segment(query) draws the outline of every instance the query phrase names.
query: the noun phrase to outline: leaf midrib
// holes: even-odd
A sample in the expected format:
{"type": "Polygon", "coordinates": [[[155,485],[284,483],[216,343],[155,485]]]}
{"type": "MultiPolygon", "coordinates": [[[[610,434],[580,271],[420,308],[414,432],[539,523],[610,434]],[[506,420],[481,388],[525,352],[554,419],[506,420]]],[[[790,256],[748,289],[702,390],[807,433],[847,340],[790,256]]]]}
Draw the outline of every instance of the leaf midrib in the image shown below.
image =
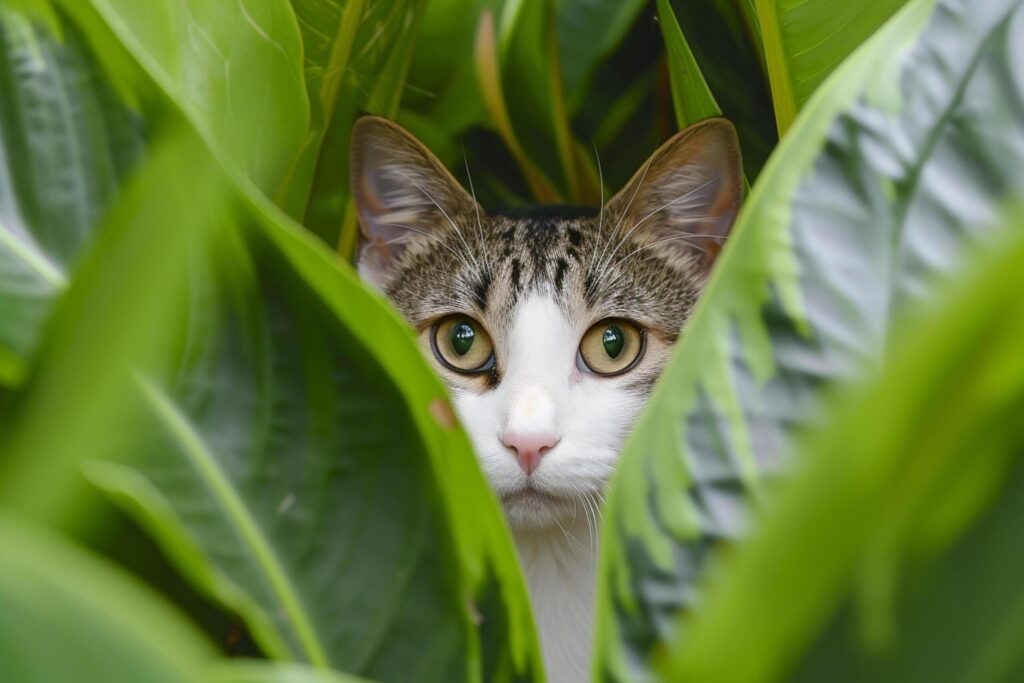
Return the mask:
{"type": "Polygon", "coordinates": [[[281,562],[268,539],[264,536],[245,503],[233,488],[232,484],[203,439],[190,425],[187,419],[161,389],[145,378],[139,378],[142,392],[166,427],[178,443],[225,512],[228,520],[234,525],[242,540],[250,549],[280,605],[284,616],[294,627],[296,637],[310,663],[325,668],[329,663],[323,647],[281,562]]]}

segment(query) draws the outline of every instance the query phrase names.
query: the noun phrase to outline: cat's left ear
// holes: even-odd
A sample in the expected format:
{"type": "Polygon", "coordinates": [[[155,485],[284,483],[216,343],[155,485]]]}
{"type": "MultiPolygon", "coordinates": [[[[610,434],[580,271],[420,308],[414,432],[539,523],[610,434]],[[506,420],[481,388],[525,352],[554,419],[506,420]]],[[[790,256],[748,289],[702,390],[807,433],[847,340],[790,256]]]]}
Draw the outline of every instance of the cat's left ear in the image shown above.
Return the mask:
{"type": "Polygon", "coordinates": [[[722,118],[712,118],[695,124],[676,134],[657,150],[618,194],[607,203],[606,211],[620,223],[623,233],[633,230],[649,244],[660,243],[666,251],[688,255],[697,254],[703,267],[709,269],[717,257],[739,210],[743,197],[742,165],[737,135],[732,123],[722,118]]]}
{"type": "Polygon", "coordinates": [[[358,268],[362,277],[384,291],[397,274],[397,263],[407,250],[421,248],[433,242],[447,240],[456,225],[477,220],[478,206],[434,155],[418,140],[395,123],[376,116],[366,116],[358,120],[353,130],[351,145],[351,172],[353,193],[360,225],[358,268]]]}

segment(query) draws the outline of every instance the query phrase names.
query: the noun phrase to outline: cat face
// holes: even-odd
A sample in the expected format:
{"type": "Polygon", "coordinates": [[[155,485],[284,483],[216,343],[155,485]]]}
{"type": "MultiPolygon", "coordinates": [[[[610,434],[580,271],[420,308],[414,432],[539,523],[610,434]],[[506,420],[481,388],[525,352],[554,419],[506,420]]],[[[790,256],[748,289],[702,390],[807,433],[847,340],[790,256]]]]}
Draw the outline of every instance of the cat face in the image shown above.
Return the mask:
{"type": "Polygon", "coordinates": [[[358,266],[361,277],[385,293],[418,333],[422,349],[451,391],[454,405],[513,527],[544,528],[570,521],[599,499],[616,465],[623,442],[651,392],[692,309],[743,197],[735,129],[722,119],[707,120],[680,133],[660,148],[617,196],[595,211],[570,211],[558,208],[518,214],[485,212],[425,148],[397,125],[376,117],[360,119],[352,136],[353,182],[362,234],[358,266]]]}

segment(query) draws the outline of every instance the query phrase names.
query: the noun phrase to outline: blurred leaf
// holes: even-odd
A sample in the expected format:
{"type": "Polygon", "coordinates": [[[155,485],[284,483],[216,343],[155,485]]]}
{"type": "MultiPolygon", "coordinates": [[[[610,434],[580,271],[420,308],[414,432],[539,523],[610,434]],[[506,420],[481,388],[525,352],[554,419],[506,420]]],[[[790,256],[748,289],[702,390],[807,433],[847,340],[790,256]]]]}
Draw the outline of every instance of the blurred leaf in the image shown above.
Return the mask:
{"type": "Polygon", "coordinates": [[[562,200],[559,192],[536,166],[521,146],[512,124],[505,101],[501,79],[493,17],[488,10],[481,15],[475,46],[475,59],[480,87],[485,105],[491,116],[494,125],[517,162],[532,191],[541,203],[556,203],[562,200]]]}
{"type": "Polygon", "coordinates": [[[0,599],[0,655],[5,680],[23,683],[49,683],[56,680],[86,683],[141,681],[156,683],[191,683],[197,680],[214,651],[190,625],[153,594],[126,575],[76,547],[33,526],[14,522],[9,515],[0,514],[0,599]]]}
{"type": "MultiPolygon", "coordinates": [[[[296,19],[287,0],[265,0],[259,3],[225,3],[218,0],[152,0],[143,4],[133,0],[88,0],[110,28],[159,86],[184,110],[207,142],[223,156],[223,161],[240,170],[261,189],[268,192],[277,185],[300,148],[311,115],[302,72],[302,44],[296,19]]],[[[71,11],[81,0],[59,0],[71,11]]]]}
{"type": "Polygon", "coordinates": [[[132,464],[94,476],[148,526],[185,570],[206,590],[245,616],[259,643],[271,656],[332,666],[385,681],[470,680],[488,670],[485,680],[510,680],[514,671],[522,675],[537,664],[524,588],[497,505],[479,473],[464,434],[431,415],[448,409],[443,390],[402,323],[326,253],[264,213],[242,242],[222,245],[222,258],[194,264],[192,304],[176,377],[167,387],[146,381],[143,389],[164,437],[146,444],[132,464]],[[473,601],[485,615],[480,628],[472,622],[473,601]],[[499,647],[481,652],[481,637],[499,647]]]}
{"type": "Polygon", "coordinates": [[[530,2],[506,2],[497,24],[498,61],[501,66],[500,84],[505,101],[515,103],[509,110],[509,119],[528,158],[550,179],[564,199],[573,203],[584,202],[584,190],[573,159],[572,142],[559,62],[557,36],[553,0],[534,0],[530,2]]]}
{"type": "Polygon", "coordinates": [[[39,333],[56,297],[65,289],[79,254],[127,170],[132,166],[142,149],[143,123],[114,93],[81,35],[70,23],[44,25],[8,9],[0,8],[0,321],[0,384],[17,385],[37,344],[39,333]]]}
{"type": "MultiPolygon", "coordinates": [[[[348,271],[289,224],[244,179],[238,180],[229,159],[223,167],[190,135],[163,143],[113,213],[54,318],[34,377],[4,417],[0,490],[10,506],[50,519],[82,512],[69,460],[128,452],[133,460],[90,472],[130,504],[194,582],[247,617],[261,644],[271,653],[381,675],[381,680],[528,680],[542,677],[524,586],[499,508],[481,476],[464,434],[456,427],[439,381],[429,369],[407,327],[348,271]],[[125,381],[126,363],[143,372],[144,393],[125,381]],[[188,309],[177,295],[187,281],[188,309]],[[162,365],[171,351],[177,367],[162,365]]],[[[161,120],[177,121],[171,110],[161,120]]]]}
{"type": "Polygon", "coordinates": [[[569,102],[581,101],[581,92],[596,65],[620,45],[646,3],[642,0],[554,0],[557,18],[558,55],[565,92],[569,102]]]}
{"type": "Polygon", "coordinates": [[[256,661],[235,660],[230,664],[225,664],[214,669],[213,673],[204,678],[205,683],[371,683],[365,679],[355,677],[350,675],[322,669],[318,669],[296,664],[287,664],[256,661]]]}
{"type": "Polygon", "coordinates": [[[150,152],[122,192],[84,256],[67,291],[62,296],[48,322],[29,379],[0,419],[0,497],[10,506],[39,519],[59,523],[78,522],[82,516],[78,506],[82,485],[71,463],[85,457],[112,456],[117,446],[109,435],[130,433],[137,406],[128,369],[132,364],[157,370],[173,358],[172,338],[167,331],[179,323],[189,262],[195,251],[202,253],[205,241],[217,231],[217,217],[224,209],[225,180],[219,170],[201,151],[198,141],[188,132],[174,127],[158,136],[150,152]]]}
{"type": "Polygon", "coordinates": [[[1024,21],[1020,21],[1020,0],[998,0],[981,7],[961,0],[947,0],[932,17],[933,1],[915,0],[836,72],[816,94],[755,185],[709,285],[664,376],[627,445],[608,502],[603,540],[603,591],[598,634],[601,663],[615,678],[643,679],[648,655],[657,644],[678,638],[671,617],[682,607],[693,607],[697,598],[692,582],[715,543],[741,536],[748,527],[748,504],[761,501],[762,481],[782,474],[793,434],[818,420],[821,392],[883,362],[892,317],[934,301],[932,281],[959,270],[965,246],[988,235],[986,228],[1004,199],[1024,190],[1024,125],[1021,118],[1020,61],[1011,47],[1024,44],[1024,21]]]}
{"type": "Polygon", "coordinates": [[[658,17],[668,54],[668,69],[671,82],[673,103],[677,124],[680,130],[701,120],[721,115],[721,111],[707,84],[673,12],[668,0],[657,0],[658,17]]]}
{"type": "Polygon", "coordinates": [[[668,680],[724,680],[742,682],[792,680],[793,665],[802,661],[796,681],[1015,681],[1024,676],[1024,633],[1021,610],[1024,555],[1017,541],[1024,516],[1024,368],[1019,347],[1024,334],[1024,310],[1018,293],[1024,288],[1024,245],[1019,228],[1024,217],[1018,211],[1002,217],[999,247],[975,259],[969,272],[944,288],[942,314],[903,328],[880,380],[854,400],[835,404],[832,421],[802,448],[802,470],[783,490],[762,528],[710,584],[706,603],[687,628],[665,674],[668,680]],[[743,657],[733,656],[737,641],[744,643],[743,657]]]}
{"type": "Polygon", "coordinates": [[[799,111],[824,79],[853,51],[904,4],[907,0],[872,0],[868,2],[847,2],[843,0],[755,0],[774,101],[777,124],[780,135],[787,131],[799,111]]]}

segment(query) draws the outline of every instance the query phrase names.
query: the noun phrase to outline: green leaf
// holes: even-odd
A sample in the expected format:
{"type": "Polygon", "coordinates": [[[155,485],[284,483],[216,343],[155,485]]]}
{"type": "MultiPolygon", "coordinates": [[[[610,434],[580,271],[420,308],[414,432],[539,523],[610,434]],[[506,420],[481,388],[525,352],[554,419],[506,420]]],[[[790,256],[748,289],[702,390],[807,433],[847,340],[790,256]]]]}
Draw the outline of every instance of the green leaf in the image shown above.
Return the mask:
{"type": "Polygon", "coordinates": [[[569,102],[579,102],[584,88],[595,67],[618,47],[646,4],[640,0],[555,0],[557,20],[558,54],[564,88],[569,102]]]}
{"type": "Polygon", "coordinates": [[[114,92],[81,34],[67,22],[45,25],[8,9],[0,9],[0,238],[0,376],[0,384],[17,385],[38,342],[39,331],[57,297],[65,288],[81,251],[127,170],[131,167],[142,149],[143,123],[114,92]],[[63,38],[56,37],[54,30],[59,29],[63,38]]]}
{"type": "Polygon", "coordinates": [[[907,0],[872,0],[868,2],[847,2],[840,0],[755,0],[775,107],[777,125],[780,135],[788,130],[798,112],[825,78],[895,12],[905,4],[907,0]]]}
{"type": "MultiPolygon", "coordinates": [[[[90,0],[90,5],[155,82],[182,109],[225,164],[238,169],[264,191],[270,191],[279,183],[301,146],[311,115],[302,72],[302,45],[298,25],[288,0],[227,3],[216,0],[155,0],[143,4],[133,0],[90,0]]],[[[60,0],[71,14],[81,0],[60,0]]]]}
{"type": "Polygon", "coordinates": [[[371,683],[365,679],[355,677],[347,674],[295,664],[273,663],[269,662],[236,660],[229,664],[218,666],[203,680],[207,683],[371,683]]]}
{"type": "Polygon", "coordinates": [[[671,85],[673,103],[677,124],[680,130],[701,120],[721,115],[721,110],[709,88],[673,12],[668,0],[657,0],[658,16],[662,34],[668,54],[668,68],[671,85]]]}
{"type": "Polygon", "coordinates": [[[83,485],[71,464],[82,458],[112,455],[139,416],[129,367],[145,368],[164,376],[175,352],[169,329],[180,323],[189,264],[218,230],[218,217],[227,209],[226,178],[192,133],[170,122],[167,130],[156,131],[149,152],[124,187],[84,254],[67,291],[62,295],[48,321],[28,379],[0,416],[0,497],[7,505],[39,520],[74,526],[87,516],[80,507],[83,485]],[[139,258],[140,254],[159,254],[159,258],[139,258]]]}
{"type": "Polygon", "coordinates": [[[512,127],[527,156],[557,188],[563,200],[579,203],[582,199],[581,183],[572,151],[572,142],[558,56],[557,30],[553,0],[536,0],[532,2],[506,2],[497,23],[499,62],[501,69],[501,88],[506,102],[513,103],[509,110],[512,127]]]}
{"type": "Polygon", "coordinates": [[[1024,216],[1017,210],[1000,218],[1000,238],[979,257],[972,253],[971,269],[943,288],[941,313],[903,325],[881,377],[847,400],[834,402],[828,423],[800,449],[801,470],[783,490],[760,530],[708,585],[707,602],[687,626],[663,673],[668,680],[921,682],[938,680],[1013,681],[1024,675],[1024,625],[1022,621],[1024,554],[1016,541],[1024,514],[1024,428],[1019,415],[1024,402],[1024,365],[1020,353],[1024,314],[1018,295],[1024,285],[1024,246],[1019,227],[1024,216]],[[744,643],[743,657],[731,656],[738,642],[744,643]]]}
{"type": "Polygon", "coordinates": [[[302,32],[306,83],[311,105],[311,122],[300,151],[276,194],[278,203],[332,246],[338,243],[349,202],[348,150],[350,133],[355,120],[361,113],[372,113],[391,118],[396,116],[426,3],[422,0],[403,0],[399,2],[371,2],[352,0],[340,3],[329,0],[291,0],[302,32]]]}
{"type": "Polygon", "coordinates": [[[51,681],[80,681],[84,683],[106,683],[112,681],[145,681],[155,683],[190,683],[198,679],[214,652],[187,621],[141,584],[78,547],[24,522],[14,522],[8,513],[0,516],[0,598],[0,655],[5,679],[25,683],[47,683],[51,681]]]}
{"type": "MultiPolygon", "coordinates": [[[[524,586],[501,513],[447,404],[443,387],[426,364],[411,333],[385,303],[362,287],[358,278],[275,210],[218,150],[216,159],[193,136],[180,131],[159,145],[113,212],[52,321],[32,379],[4,414],[0,494],[12,507],[56,521],[89,517],[69,461],[126,452],[131,459],[89,472],[137,513],[191,579],[246,618],[260,644],[274,656],[326,663],[389,680],[528,680],[542,677],[524,586]],[[126,363],[136,370],[144,390],[125,381],[126,363]]],[[[180,122],[172,108],[159,113],[160,139],[180,122]]]]}
{"type": "Polygon", "coordinates": [[[763,481],[783,473],[793,434],[817,420],[822,392],[883,362],[893,317],[933,300],[932,280],[958,271],[965,245],[986,238],[984,226],[1005,198],[1024,189],[1024,130],[1019,115],[1019,90],[1011,85],[1020,67],[1008,47],[1021,41],[1020,0],[1000,0],[981,8],[950,0],[932,15],[932,1],[912,2],[833,75],[813,98],[756,183],[708,287],[663,378],[628,443],[606,507],[598,652],[603,666],[620,678],[641,678],[651,649],[677,636],[670,616],[698,599],[692,583],[715,543],[742,535],[748,527],[749,505],[763,502],[763,481]]]}
{"type": "Polygon", "coordinates": [[[176,527],[171,544],[186,538],[204,558],[202,570],[220,577],[208,590],[230,582],[237,589],[219,596],[230,604],[239,590],[250,602],[232,605],[246,615],[262,645],[274,656],[323,664],[382,680],[469,680],[487,669],[487,680],[502,680],[536,666],[525,593],[499,510],[477,468],[464,434],[438,422],[430,411],[449,411],[441,384],[425,364],[410,333],[392,312],[314,245],[263,214],[260,229],[230,251],[230,262],[241,266],[235,282],[218,284],[216,262],[199,277],[205,284],[192,312],[180,370],[172,387],[146,389],[168,439],[164,448],[151,450],[137,468],[149,484],[121,486],[120,494],[133,499],[151,522],[154,509],[170,516],[152,527],[158,533],[176,527]],[[490,599],[495,601],[483,621],[483,632],[498,631],[497,650],[481,652],[481,634],[472,618],[490,599]]]}
{"type": "MultiPolygon", "coordinates": [[[[735,124],[740,139],[745,171],[751,181],[756,179],[767,158],[778,142],[767,75],[764,65],[759,28],[753,10],[753,0],[713,0],[714,11],[708,11],[704,5],[678,1],[672,4],[675,21],[661,20],[663,34],[678,24],[704,80],[710,85],[715,100],[723,115],[735,124]]],[[[665,41],[671,53],[671,39],[666,37],[665,41]]]]}

